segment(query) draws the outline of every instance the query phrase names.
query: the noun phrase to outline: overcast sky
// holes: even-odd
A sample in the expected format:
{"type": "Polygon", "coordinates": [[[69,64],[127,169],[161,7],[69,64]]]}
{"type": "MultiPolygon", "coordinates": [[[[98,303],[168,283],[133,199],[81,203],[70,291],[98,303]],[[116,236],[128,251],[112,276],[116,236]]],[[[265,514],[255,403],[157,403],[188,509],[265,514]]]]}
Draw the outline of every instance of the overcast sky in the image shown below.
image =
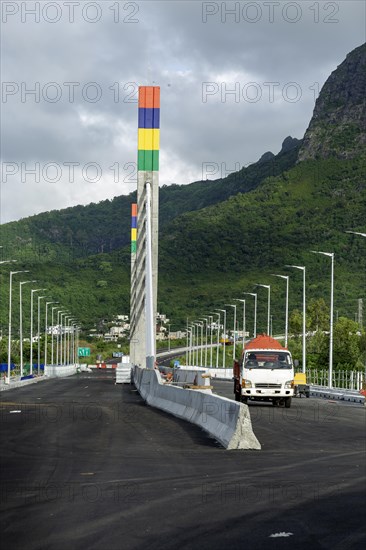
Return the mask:
{"type": "Polygon", "coordinates": [[[175,183],[183,184],[202,179],[215,179],[256,161],[266,151],[279,152],[283,139],[289,135],[301,139],[310,120],[318,92],[331,72],[341,63],[349,52],[365,41],[365,5],[364,1],[231,2],[170,1],[80,1],[2,2],[1,76],[2,80],[1,121],[1,224],[37,213],[93,202],[131,192],[136,187],[137,127],[137,85],[160,85],[161,91],[160,185],[175,183]]]}

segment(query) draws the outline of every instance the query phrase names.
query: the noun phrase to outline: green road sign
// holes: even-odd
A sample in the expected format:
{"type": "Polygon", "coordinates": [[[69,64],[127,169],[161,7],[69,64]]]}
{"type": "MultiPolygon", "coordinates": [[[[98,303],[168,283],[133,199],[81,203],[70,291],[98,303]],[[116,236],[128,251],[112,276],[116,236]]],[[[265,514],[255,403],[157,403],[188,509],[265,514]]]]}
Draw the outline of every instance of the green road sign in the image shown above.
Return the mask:
{"type": "Polygon", "coordinates": [[[88,347],[79,347],[78,350],[78,355],[79,357],[83,357],[90,356],[90,348],[88,347]]]}

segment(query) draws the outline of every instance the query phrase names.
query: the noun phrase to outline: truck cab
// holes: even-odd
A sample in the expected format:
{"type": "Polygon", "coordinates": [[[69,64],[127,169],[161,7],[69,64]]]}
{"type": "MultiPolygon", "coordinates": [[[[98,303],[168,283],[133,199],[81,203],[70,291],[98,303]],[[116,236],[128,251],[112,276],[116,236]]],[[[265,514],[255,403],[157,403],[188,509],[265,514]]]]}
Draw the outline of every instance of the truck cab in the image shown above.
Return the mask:
{"type": "Polygon", "coordinates": [[[271,402],[275,406],[284,406],[288,409],[291,405],[291,400],[294,393],[294,368],[291,353],[273,338],[263,335],[249,342],[243,351],[240,361],[234,361],[234,388],[235,400],[247,403],[250,401],[264,401],[271,402]]]}

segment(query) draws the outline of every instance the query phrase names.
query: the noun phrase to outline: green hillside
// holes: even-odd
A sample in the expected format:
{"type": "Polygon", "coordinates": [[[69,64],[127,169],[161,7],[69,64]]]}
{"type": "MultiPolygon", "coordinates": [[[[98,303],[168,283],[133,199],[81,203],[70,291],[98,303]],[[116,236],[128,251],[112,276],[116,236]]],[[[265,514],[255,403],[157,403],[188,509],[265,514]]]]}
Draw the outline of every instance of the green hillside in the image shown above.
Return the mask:
{"type": "MultiPolygon", "coordinates": [[[[0,227],[1,253],[4,258],[10,257],[29,262],[69,262],[82,257],[117,250],[130,243],[130,223],[131,203],[136,202],[136,191],[127,196],[121,196],[85,206],[72,207],[57,211],[46,212],[15,222],[4,224],[0,227]]],[[[254,189],[267,177],[274,177],[295,165],[300,144],[298,140],[288,138],[284,141],[285,146],[278,155],[266,154],[267,160],[260,161],[220,179],[195,182],[187,185],[162,186],[159,193],[159,222],[162,229],[173,219],[183,213],[196,210],[218,203],[239,192],[245,193],[254,189]]]]}

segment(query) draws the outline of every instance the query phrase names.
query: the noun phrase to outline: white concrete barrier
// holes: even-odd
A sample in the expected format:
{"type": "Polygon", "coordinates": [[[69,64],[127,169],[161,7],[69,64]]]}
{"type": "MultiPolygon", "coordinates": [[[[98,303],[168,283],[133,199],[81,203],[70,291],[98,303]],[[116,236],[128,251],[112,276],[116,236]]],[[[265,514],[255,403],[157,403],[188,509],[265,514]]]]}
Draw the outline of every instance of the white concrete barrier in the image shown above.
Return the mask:
{"type": "Polygon", "coordinates": [[[219,368],[217,369],[212,367],[192,366],[180,365],[178,370],[197,370],[201,371],[203,370],[210,375],[211,378],[215,378],[228,380],[232,380],[233,378],[233,369],[231,368],[219,368]]]}
{"type": "Polygon", "coordinates": [[[197,425],[206,431],[227,449],[260,449],[261,446],[253,432],[248,406],[220,396],[209,394],[205,391],[185,389],[167,384],[164,384],[160,374],[156,369],[145,369],[138,367],[133,367],[133,380],[136,387],[143,398],[150,405],[163,410],[197,425]]]}
{"type": "Polygon", "coordinates": [[[173,374],[172,384],[182,386],[189,385],[198,386],[202,390],[206,392],[212,393],[210,382],[210,376],[207,369],[203,368],[196,368],[194,367],[190,368],[186,367],[183,369],[180,368],[170,369],[173,374]]]}
{"type": "Polygon", "coordinates": [[[75,364],[71,364],[73,365],[46,365],[44,369],[44,375],[50,378],[59,377],[65,377],[70,376],[76,374],[77,370],[77,365],[75,364]]]}
{"type": "Polygon", "coordinates": [[[119,363],[118,365],[117,363],[116,374],[116,384],[121,383],[131,383],[131,374],[132,364],[128,363],[119,363]]]}
{"type": "Polygon", "coordinates": [[[365,404],[365,397],[356,390],[345,390],[334,388],[332,389],[325,387],[311,385],[310,388],[310,395],[314,397],[324,398],[328,399],[337,400],[348,401],[352,402],[365,404]]]}
{"type": "Polygon", "coordinates": [[[0,386],[0,392],[9,390],[40,382],[45,380],[48,379],[44,376],[38,376],[40,377],[36,377],[24,380],[12,380],[10,384],[4,383],[6,382],[1,381],[0,386]]]}

